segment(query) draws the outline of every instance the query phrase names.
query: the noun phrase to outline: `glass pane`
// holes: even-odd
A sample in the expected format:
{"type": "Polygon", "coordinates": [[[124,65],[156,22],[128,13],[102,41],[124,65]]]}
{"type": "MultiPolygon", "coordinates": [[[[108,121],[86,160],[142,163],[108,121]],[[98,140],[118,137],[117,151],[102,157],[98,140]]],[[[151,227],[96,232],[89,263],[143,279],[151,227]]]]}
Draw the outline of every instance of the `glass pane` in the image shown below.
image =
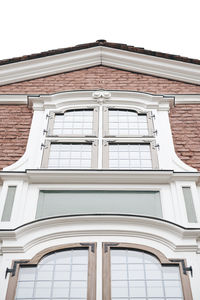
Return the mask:
{"type": "Polygon", "coordinates": [[[184,198],[186,210],[187,214],[188,222],[192,223],[196,223],[197,221],[194,205],[193,200],[191,189],[190,187],[184,187],[182,188],[183,192],[184,198]]]}
{"type": "Polygon", "coordinates": [[[152,169],[152,163],[151,156],[150,145],[142,144],[136,144],[138,145],[130,144],[116,144],[118,145],[109,144],[109,168],[120,169],[152,169]]]}
{"type": "Polygon", "coordinates": [[[111,249],[111,300],[123,299],[133,300],[140,299],[151,300],[156,299],[163,300],[167,300],[171,299],[175,300],[183,300],[179,268],[175,266],[162,266],[157,258],[150,254],[134,250],[122,249],[111,249]]]}
{"type": "Polygon", "coordinates": [[[112,135],[119,135],[117,136],[124,135],[136,135],[134,136],[140,135],[144,135],[148,136],[148,132],[147,119],[146,115],[138,115],[136,112],[128,110],[109,110],[109,125],[108,123],[109,129],[109,134],[112,135]]]}
{"type": "MultiPolygon", "coordinates": [[[[159,191],[146,191],[142,192],[138,191],[72,191],[40,191],[36,215],[36,219],[52,216],[63,215],[89,214],[102,213],[112,213],[148,215],[162,218],[162,211],[159,191]]],[[[133,258],[129,258],[131,260],[140,259],[135,257],[133,258]]],[[[64,259],[60,256],[60,264],[64,259]]],[[[72,258],[77,260],[82,258],[72,258]]]]}
{"type": "Polygon", "coordinates": [[[65,115],[55,115],[54,127],[53,132],[54,135],[92,135],[93,131],[92,132],[93,122],[93,110],[75,110],[73,111],[68,111],[63,114],[65,115]]]}
{"type": "Polygon", "coordinates": [[[2,216],[1,221],[10,221],[12,210],[13,205],[16,191],[16,186],[8,186],[8,189],[6,198],[5,202],[2,216]]]}
{"type": "Polygon", "coordinates": [[[65,251],[54,253],[45,257],[35,268],[31,267],[20,267],[19,278],[17,288],[16,296],[15,300],[26,299],[33,299],[37,300],[44,299],[56,299],[63,300],[61,299],[70,300],[72,299],[77,300],[84,299],[86,300],[87,296],[88,265],[88,250],[82,249],[84,250],[73,250],[65,251]]]}
{"type": "Polygon", "coordinates": [[[92,144],[51,144],[50,152],[49,157],[48,164],[48,168],[61,168],[65,169],[65,168],[69,169],[78,168],[78,169],[85,168],[91,168],[92,144]]]}

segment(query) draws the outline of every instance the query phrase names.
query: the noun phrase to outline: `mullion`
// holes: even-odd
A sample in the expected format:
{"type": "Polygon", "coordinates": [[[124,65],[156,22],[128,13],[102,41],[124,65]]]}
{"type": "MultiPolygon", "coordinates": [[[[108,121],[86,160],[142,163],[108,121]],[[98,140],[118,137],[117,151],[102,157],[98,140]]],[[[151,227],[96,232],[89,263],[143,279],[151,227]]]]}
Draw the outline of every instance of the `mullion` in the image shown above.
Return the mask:
{"type": "Polygon", "coordinates": [[[165,300],[166,299],[165,286],[164,282],[165,282],[163,274],[163,270],[165,269],[161,268],[162,284],[164,296],[165,300]]]}
{"type": "Polygon", "coordinates": [[[147,284],[146,271],[145,256],[144,252],[143,254],[142,252],[142,257],[144,269],[144,280],[146,295],[146,299],[150,298],[148,296],[147,284]]]}
{"type": "Polygon", "coordinates": [[[126,250],[126,263],[127,277],[128,291],[128,299],[130,300],[130,290],[129,277],[128,262],[128,250],[126,250]]]}
{"type": "Polygon", "coordinates": [[[54,278],[55,274],[56,260],[56,255],[54,255],[54,261],[52,275],[52,280],[51,291],[50,296],[51,298],[50,299],[54,298],[53,297],[54,283],[55,282],[54,278]]]}
{"type": "Polygon", "coordinates": [[[71,262],[70,267],[70,271],[69,284],[68,299],[70,299],[71,289],[71,284],[72,272],[72,268],[73,256],[74,250],[72,250],[70,254],[71,262]]]}

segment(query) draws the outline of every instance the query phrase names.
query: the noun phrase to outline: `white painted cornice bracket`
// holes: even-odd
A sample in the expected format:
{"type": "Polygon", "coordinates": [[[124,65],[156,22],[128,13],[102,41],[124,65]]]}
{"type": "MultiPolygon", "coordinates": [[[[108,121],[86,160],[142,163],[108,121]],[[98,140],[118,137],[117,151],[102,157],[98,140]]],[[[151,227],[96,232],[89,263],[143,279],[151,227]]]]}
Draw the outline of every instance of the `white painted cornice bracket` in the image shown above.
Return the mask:
{"type": "Polygon", "coordinates": [[[141,54],[129,51],[116,49],[103,46],[97,46],[99,47],[94,47],[45,57],[8,64],[0,66],[0,85],[4,85],[16,82],[58,74],[60,73],[73,71],[96,66],[100,65],[149,75],[158,76],[164,78],[195,84],[200,84],[200,65],[183,62],[144,54],[141,54]]]}

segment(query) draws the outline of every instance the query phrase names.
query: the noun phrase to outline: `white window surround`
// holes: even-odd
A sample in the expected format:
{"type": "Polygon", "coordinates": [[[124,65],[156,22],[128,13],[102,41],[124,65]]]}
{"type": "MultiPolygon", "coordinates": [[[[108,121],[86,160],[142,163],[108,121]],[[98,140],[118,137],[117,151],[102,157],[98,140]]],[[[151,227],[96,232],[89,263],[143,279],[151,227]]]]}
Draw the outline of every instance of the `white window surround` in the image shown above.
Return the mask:
{"type": "Polygon", "coordinates": [[[189,172],[197,170],[182,162],[177,156],[174,149],[168,114],[171,105],[173,105],[174,98],[158,95],[126,91],[73,91],[69,92],[64,92],[51,95],[29,96],[29,106],[33,106],[34,113],[29,137],[26,151],[22,158],[11,166],[4,168],[5,171],[22,171],[26,169],[36,169],[40,167],[43,149],[41,149],[41,144],[44,144],[45,140],[45,136],[43,132],[47,127],[48,118],[45,117],[52,111],[59,112],[67,108],[67,109],[82,108],[82,107],[89,108],[96,106],[101,106],[102,103],[109,107],[128,109],[132,109],[140,113],[148,113],[150,110],[154,116],[155,114],[154,126],[158,133],[156,137],[156,143],[160,145],[160,150],[158,152],[159,168],[164,170],[187,171],[189,172]]]}

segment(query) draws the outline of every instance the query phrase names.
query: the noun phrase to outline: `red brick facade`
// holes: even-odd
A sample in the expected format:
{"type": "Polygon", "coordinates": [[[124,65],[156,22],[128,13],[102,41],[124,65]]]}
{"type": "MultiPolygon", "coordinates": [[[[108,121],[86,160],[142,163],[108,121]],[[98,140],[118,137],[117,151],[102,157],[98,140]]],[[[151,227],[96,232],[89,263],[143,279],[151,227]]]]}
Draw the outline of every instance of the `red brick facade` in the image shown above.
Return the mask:
{"type": "Polygon", "coordinates": [[[26,105],[0,105],[0,169],[1,169],[13,163],[19,159],[23,155],[25,150],[30,129],[31,122],[32,118],[32,110],[28,109],[26,105]]]}
{"type": "MultiPolygon", "coordinates": [[[[200,86],[156,77],[148,75],[134,73],[101,66],[65,73],[3,86],[0,87],[0,94],[48,94],[70,90],[107,89],[112,90],[128,90],[152,93],[153,94],[200,94],[200,86]]],[[[0,151],[1,155],[0,162],[0,169],[13,163],[21,157],[25,150],[29,131],[32,117],[32,113],[26,106],[20,105],[1,105],[0,108],[0,151]]],[[[172,130],[176,151],[179,157],[186,163],[200,170],[200,105],[178,105],[170,111],[170,117],[172,130]]]]}

